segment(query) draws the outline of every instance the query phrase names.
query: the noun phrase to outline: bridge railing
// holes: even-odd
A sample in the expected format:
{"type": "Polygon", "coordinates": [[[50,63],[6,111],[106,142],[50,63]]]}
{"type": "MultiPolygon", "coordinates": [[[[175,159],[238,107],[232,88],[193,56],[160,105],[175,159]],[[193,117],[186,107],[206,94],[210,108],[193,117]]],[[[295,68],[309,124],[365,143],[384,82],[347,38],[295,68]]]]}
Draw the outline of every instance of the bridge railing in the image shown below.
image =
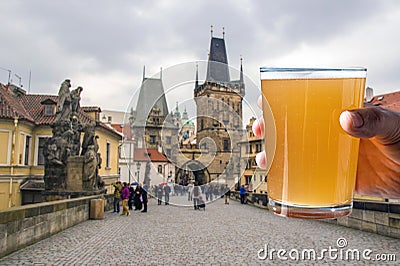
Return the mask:
{"type": "MultiPolygon", "coordinates": [[[[339,219],[323,220],[326,222],[332,223],[364,231],[372,232],[378,234],[400,239],[400,202],[383,202],[355,199],[354,198],[352,212],[349,216],[338,218],[339,219]]],[[[258,207],[268,209],[268,194],[248,193],[246,195],[246,204],[253,205],[258,207]]],[[[239,192],[233,191],[231,194],[231,199],[240,201],[240,197],[239,192]]]]}

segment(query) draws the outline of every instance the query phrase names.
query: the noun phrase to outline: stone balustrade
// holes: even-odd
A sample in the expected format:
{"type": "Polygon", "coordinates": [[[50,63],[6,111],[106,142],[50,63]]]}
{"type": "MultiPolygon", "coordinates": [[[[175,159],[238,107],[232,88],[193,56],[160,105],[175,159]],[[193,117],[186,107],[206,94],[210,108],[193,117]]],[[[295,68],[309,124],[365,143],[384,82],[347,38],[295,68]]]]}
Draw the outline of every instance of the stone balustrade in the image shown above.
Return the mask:
{"type": "MultiPolygon", "coordinates": [[[[94,199],[98,199],[103,197],[103,195],[92,196],[33,204],[25,205],[8,209],[0,212],[0,257],[4,256],[23,247],[41,240],[59,232],[67,228],[75,225],[89,219],[90,201],[94,199]]],[[[106,204],[105,209],[110,209],[112,205],[113,195],[105,195],[106,204]]]]}

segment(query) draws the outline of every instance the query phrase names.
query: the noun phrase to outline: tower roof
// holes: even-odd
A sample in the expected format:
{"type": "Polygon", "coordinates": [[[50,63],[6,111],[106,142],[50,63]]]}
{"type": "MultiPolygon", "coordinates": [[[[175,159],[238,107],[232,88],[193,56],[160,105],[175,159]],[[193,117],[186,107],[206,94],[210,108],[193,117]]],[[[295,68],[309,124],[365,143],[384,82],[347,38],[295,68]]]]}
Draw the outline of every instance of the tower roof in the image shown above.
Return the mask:
{"type": "Polygon", "coordinates": [[[210,52],[208,61],[207,76],[206,81],[226,82],[230,82],[230,77],[229,72],[227,55],[225,43],[225,40],[220,38],[212,37],[210,47],[210,52]]]}
{"type": "Polygon", "coordinates": [[[160,115],[164,117],[168,117],[168,108],[164,91],[162,80],[161,78],[157,79],[158,78],[143,78],[143,81],[140,90],[138,101],[136,107],[136,118],[132,126],[146,126],[146,121],[153,107],[157,107],[160,111],[160,115]]]}

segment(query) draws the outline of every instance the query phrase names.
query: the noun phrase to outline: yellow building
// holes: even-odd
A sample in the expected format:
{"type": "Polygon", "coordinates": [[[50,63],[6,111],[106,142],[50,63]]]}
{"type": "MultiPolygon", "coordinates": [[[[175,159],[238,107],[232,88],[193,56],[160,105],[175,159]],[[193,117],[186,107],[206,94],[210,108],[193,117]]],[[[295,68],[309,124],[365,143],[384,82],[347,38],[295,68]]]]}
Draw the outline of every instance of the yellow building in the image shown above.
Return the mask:
{"type": "Polygon", "coordinates": [[[241,141],[239,144],[241,151],[241,158],[248,158],[246,167],[240,178],[240,184],[245,186],[248,191],[259,193],[267,193],[267,175],[266,170],[260,169],[257,165],[255,160],[257,153],[261,152],[264,148],[264,140],[254,135],[252,128],[253,123],[257,119],[251,118],[249,123],[246,127],[246,132],[247,136],[245,140],[241,141]]]}
{"type": "MultiPolygon", "coordinates": [[[[43,177],[44,173],[44,165],[43,146],[47,139],[53,135],[51,125],[55,120],[55,115],[58,96],[52,95],[44,95],[28,94],[22,89],[11,84],[6,85],[0,84],[0,210],[24,204],[37,202],[41,201],[40,191],[44,189],[43,177]]],[[[110,184],[119,178],[118,167],[118,144],[121,139],[121,135],[113,129],[99,121],[100,108],[96,107],[81,108],[79,112],[79,118],[82,123],[96,123],[95,134],[99,136],[98,143],[103,162],[99,173],[105,182],[107,190],[111,192],[110,184]]]]}

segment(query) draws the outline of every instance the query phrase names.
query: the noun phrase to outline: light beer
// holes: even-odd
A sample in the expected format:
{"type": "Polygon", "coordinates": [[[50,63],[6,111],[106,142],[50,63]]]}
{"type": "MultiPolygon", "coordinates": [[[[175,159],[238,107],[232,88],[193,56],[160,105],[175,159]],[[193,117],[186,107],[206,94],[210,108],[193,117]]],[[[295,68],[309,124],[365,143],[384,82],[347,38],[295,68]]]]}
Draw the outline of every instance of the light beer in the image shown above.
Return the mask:
{"type": "Polygon", "coordinates": [[[342,111],[362,107],[366,73],[364,69],[316,69],[292,69],[287,73],[288,68],[280,71],[261,72],[262,93],[264,97],[263,107],[265,123],[267,158],[272,159],[271,165],[268,173],[268,194],[272,211],[285,216],[305,218],[332,218],[350,214],[355,183],[358,155],[359,139],[351,137],[342,130],[339,123],[339,117],[342,111]],[[267,106],[272,112],[269,116],[267,106]],[[269,137],[269,133],[276,136],[269,137]]]}

